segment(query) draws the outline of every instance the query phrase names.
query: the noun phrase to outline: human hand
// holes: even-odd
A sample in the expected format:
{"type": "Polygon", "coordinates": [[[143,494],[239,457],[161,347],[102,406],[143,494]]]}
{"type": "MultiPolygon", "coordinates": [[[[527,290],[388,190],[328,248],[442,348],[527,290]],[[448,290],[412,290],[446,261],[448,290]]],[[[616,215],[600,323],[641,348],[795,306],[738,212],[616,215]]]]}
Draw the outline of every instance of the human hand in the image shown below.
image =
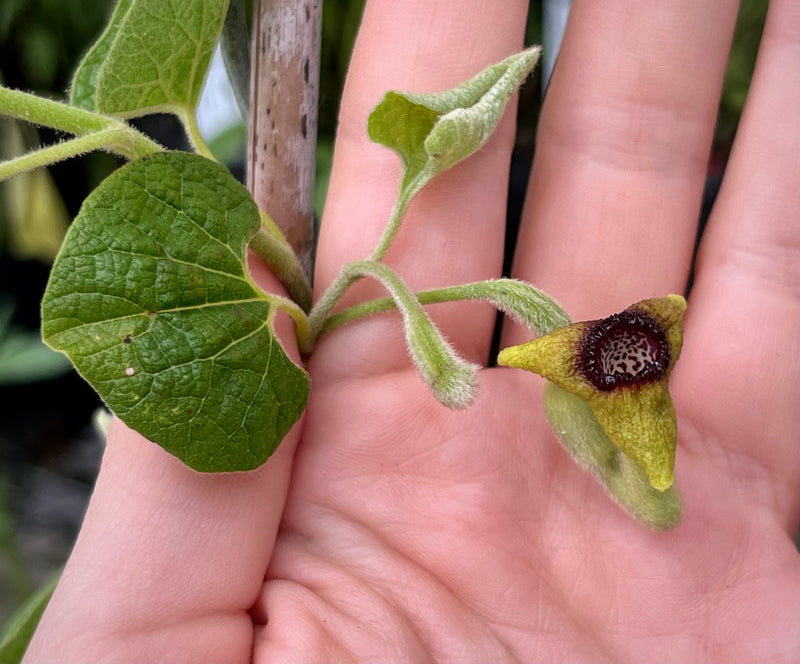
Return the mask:
{"type": "MultiPolygon", "coordinates": [[[[797,83],[800,12],[793,2],[776,0],[771,7],[750,99],[698,260],[687,316],[684,350],[670,382],[680,423],[676,476],[684,501],[684,520],[670,533],[652,533],[628,518],[555,442],[540,405],[541,381],[525,372],[499,368],[482,371],[478,400],[468,411],[450,412],[436,403],[407,360],[395,313],[341,327],[322,340],[309,363],[313,386],[307,413],[266,466],[250,474],[199,475],[118,423],[114,424],[96,490],[73,555],[28,654],[28,661],[399,661],[645,661],[797,661],[798,555],[793,540],[798,524],[798,241],[800,110],[797,83]]],[[[684,290],[689,271],[706,162],[737,4],[576,1],[540,123],[537,151],[513,272],[556,296],[576,319],[599,318],[644,298],[684,290]]],[[[317,258],[316,288],[324,288],[343,264],[371,252],[394,199],[400,169],[395,155],[366,141],[366,114],[387,88],[424,92],[448,88],[521,47],[526,5],[521,3],[371,1],[366,11],[343,102],[334,169],[317,258]]],[[[434,181],[415,201],[387,260],[414,290],[499,276],[513,123],[510,114],[483,150],[434,181]]],[[[486,364],[495,312],[486,305],[458,303],[432,307],[430,313],[453,344],[470,360],[486,364]]],[[[352,300],[383,293],[362,282],[350,291],[352,300]]],[[[508,328],[503,345],[524,341],[526,333],[508,328]]]]}

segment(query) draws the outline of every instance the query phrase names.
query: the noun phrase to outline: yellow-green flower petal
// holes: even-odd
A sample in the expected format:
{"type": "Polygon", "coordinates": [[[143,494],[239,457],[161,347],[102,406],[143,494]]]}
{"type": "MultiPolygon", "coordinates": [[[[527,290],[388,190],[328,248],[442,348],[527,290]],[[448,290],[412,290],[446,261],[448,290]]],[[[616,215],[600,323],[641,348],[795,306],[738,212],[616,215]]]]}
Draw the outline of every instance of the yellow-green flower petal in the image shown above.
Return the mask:
{"type": "Polygon", "coordinates": [[[509,347],[501,351],[497,360],[500,365],[524,369],[540,375],[550,380],[566,390],[588,401],[596,390],[577,370],[576,359],[576,350],[591,323],[579,322],[559,328],[547,334],[520,345],[509,347]]]}
{"type": "Polygon", "coordinates": [[[541,375],[562,388],[587,402],[610,439],[618,448],[641,466],[654,488],[663,491],[672,485],[677,431],[675,410],[667,388],[669,375],[680,353],[682,341],[682,322],[686,304],[682,296],[671,296],[639,302],[620,313],[598,321],[581,322],[563,327],[527,343],[502,350],[498,358],[498,364],[526,369],[541,375]]]}
{"type": "Polygon", "coordinates": [[[676,415],[672,401],[664,381],[659,381],[633,389],[620,389],[609,394],[588,401],[595,415],[608,436],[615,445],[644,469],[653,487],[663,492],[672,485],[677,435],[676,415]]]}

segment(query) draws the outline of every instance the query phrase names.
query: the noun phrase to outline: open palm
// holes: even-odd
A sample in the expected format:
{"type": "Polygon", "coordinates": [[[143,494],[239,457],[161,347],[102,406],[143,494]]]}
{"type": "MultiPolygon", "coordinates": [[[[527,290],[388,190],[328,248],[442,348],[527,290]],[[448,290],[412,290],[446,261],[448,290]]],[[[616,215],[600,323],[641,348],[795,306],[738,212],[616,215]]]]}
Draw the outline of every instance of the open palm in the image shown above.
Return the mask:
{"type": "MultiPolygon", "coordinates": [[[[543,415],[540,380],[527,372],[498,368],[481,371],[479,398],[467,412],[448,411],[435,401],[407,360],[397,314],[385,314],[341,328],[323,339],[308,364],[313,386],[307,414],[264,469],[244,475],[210,477],[196,474],[116,423],[92,504],[67,570],[28,655],[30,661],[344,662],[659,661],[797,661],[800,569],[793,539],[798,527],[798,246],[800,98],[797,82],[800,11],[790,0],[772,2],[750,98],[716,207],[703,240],[690,296],[683,356],[670,381],[680,423],[676,475],[684,503],[684,519],[673,532],[653,533],[630,519],[560,448],[543,415]]],[[[543,115],[513,272],[556,296],[578,320],[605,316],[639,299],[686,290],[708,150],[737,3],[576,2],[543,115]]],[[[319,246],[316,279],[322,289],[345,262],[368,255],[381,233],[400,177],[396,156],[365,140],[366,115],[387,87],[429,92],[451,86],[521,46],[525,3],[372,1],[368,4],[345,95],[331,187],[319,246]]],[[[416,199],[387,260],[415,290],[498,276],[502,258],[506,191],[513,122],[509,117],[482,151],[437,180],[416,199]]],[[[486,365],[495,313],[487,305],[459,303],[432,307],[432,317],[463,355],[486,365]]],[[[353,301],[380,293],[374,284],[360,283],[349,294],[353,301]]],[[[506,327],[503,345],[523,341],[526,332],[506,327]]]]}

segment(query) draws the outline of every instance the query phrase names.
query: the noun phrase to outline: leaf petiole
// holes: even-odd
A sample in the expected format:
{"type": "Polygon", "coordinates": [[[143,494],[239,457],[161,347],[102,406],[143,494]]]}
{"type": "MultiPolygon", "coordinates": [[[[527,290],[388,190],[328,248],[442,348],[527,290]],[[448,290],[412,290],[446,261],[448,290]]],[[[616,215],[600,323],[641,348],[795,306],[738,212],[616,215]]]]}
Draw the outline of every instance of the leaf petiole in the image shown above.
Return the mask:
{"type": "Polygon", "coordinates": [[[308,342],[310,330],[308,317],[304,311],[298,306],[296,302],[289,298],[265,292],[264,296],[275,308],[282,311],[290,316],[295,323],[296,327],[295,334],[299,348],[305,346],[308,342]]]}
{"type": "Polygon", "coordinates": [[[399,230],[409,204],[419,189],[407,186],[404,184],[399,193],[386,228],[378,244],[371,255],[370,260],[375,261],[379,261],[383,259],[399,230]]]}
{"type": "Polygon", "coordinates": [[[194,149],[196,153],[208,159],[216,162],[217,160],[206,143],[200,131],[194,111],[184,107],[178,106],[172,110],[182,123],[187,136],[191,145],[194,149]]]}
{"type": "Polygon", "coordinates": [[[254,236],[250,239],[249,246],[270,268],[286,288],[291,298],[298,304],[302,311],[307,312],[311,309],[312,295],[311,288],[306,279],[300,261],[273,220],[264,211],[260,210],[261,226],[254,236]]]}

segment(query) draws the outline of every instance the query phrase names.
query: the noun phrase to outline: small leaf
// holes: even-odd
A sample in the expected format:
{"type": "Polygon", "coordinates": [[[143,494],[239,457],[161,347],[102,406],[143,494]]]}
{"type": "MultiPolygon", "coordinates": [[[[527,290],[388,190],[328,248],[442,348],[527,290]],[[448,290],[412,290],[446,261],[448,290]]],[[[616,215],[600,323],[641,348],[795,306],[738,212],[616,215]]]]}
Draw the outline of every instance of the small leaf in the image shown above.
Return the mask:
{"type": "Polygon", "coordinates": [[[66,354],[121,420],[199,471],[230,471],[252,469],[264,463],[300,415],[307,401],[308,376],[286,356],[271,328],[276,305],[251,282],[245,263],[245,245],[260,226],[259,210],[248,192],[221,166],[193,154],[163,153],[131,163],[115,172],[88,197],[68,233],[63,248],[54,265],[42,305],[44,341],[66,354]]]}
{"type": "Polygon", "coordinates": [[[473,78],[450,90],[429,94],[414,94],[392,91],[387,93],[371,114],[368,121],[368,132],[371,139],[397,152],[403,161],[405,168],[402,189],[416,192],[434,177],[470,155],[482,146],[497,126],[507,105],[518,88],[536,64],[541,48],[535,47],[513,55],[481,72],[473,78]]]}
{"type": "Polygon", "coordinates": [[[89,110],[126,117],[132,117],[154,112],[173,111],[179,108],[192,113],[198,104],[212,54],[219,38],[229,0],[119,0],[107,28],[79,65],[72,82],[71,104],[89,110]]]}

